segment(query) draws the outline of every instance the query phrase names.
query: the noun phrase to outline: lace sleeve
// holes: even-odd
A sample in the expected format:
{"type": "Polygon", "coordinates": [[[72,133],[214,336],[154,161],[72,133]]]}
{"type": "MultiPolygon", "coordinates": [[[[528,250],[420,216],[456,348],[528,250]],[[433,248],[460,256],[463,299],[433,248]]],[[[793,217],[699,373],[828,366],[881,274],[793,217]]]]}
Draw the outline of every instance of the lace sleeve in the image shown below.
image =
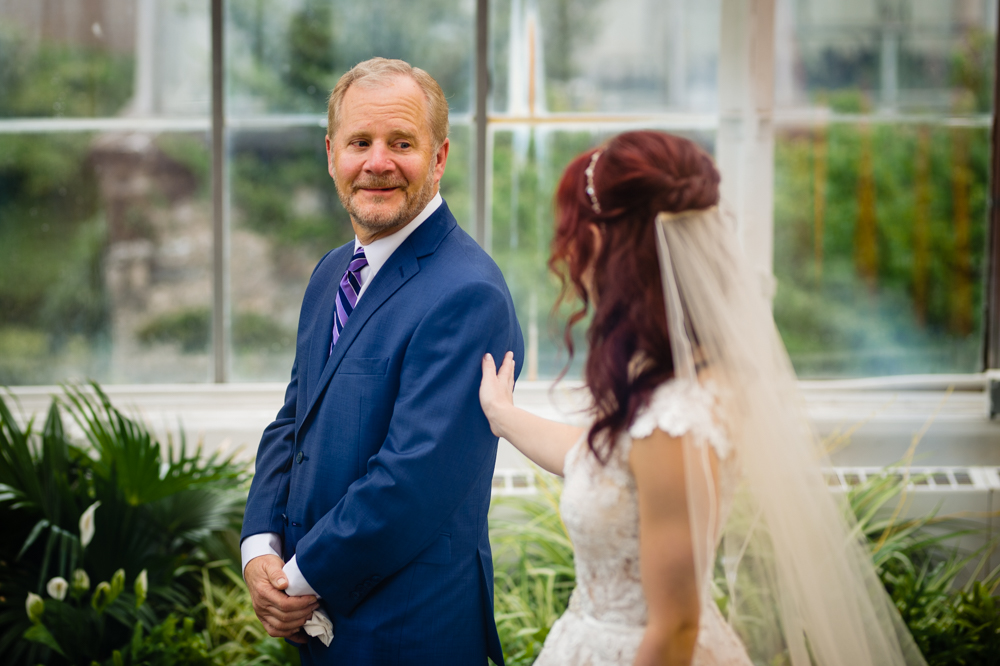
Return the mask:
{"type": "Polygon", "coordinates": [[[674,380],[657,387],[648,406],[640,410],[628,431],[631,438],[640,439],[650,436],[656,427],[675,438],[689,433],[694,436],[697,445],[707,442],[713,447],[721,460],[727,458],[732,447],[723,429],[714,417],[715,397],[710,388],[697,383],[674,380]]]}

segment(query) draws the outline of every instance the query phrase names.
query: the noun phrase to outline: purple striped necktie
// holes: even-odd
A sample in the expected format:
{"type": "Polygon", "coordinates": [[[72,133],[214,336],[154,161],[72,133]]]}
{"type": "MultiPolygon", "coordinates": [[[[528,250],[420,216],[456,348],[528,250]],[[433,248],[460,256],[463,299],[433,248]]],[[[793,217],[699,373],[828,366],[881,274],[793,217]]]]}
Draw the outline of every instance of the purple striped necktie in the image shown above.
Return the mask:
{"type": "Polygon", "coordinates": [[[352,258],[340,282],[336,300],[336,306],[334,324],[332,331],[332,340],[330,348],[331,355],[334,347],[340,336],[345,324],[356,306],[362,283],[361,270],[368,265],[363,246],[359,246],[352,258]]]}

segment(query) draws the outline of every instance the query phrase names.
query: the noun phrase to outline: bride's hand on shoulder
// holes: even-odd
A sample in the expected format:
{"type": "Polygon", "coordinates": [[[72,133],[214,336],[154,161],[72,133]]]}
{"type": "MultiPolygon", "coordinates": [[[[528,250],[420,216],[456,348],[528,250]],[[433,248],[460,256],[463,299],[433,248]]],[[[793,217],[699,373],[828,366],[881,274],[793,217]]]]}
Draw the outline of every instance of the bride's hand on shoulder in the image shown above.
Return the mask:
{"type": "Polygon", "coordinates": [[[512,352],[507,352],[498,371],[492,355],[486,354],[482,360],[483,375],[479,395],[482,407],[494,434],[505,439],[533,462],[549,472],[561,475],[566,454],[582,434],[582,428],[546,419],[514,406],[513,398],[515,363],[512,352]]]}
{"type": "Polygon", "coordinates": [[[513,407],[513,396],[515,363],[512,352],[508,351],[505,355],[501,365],[499,371],[491,354],[485,354],[482,360],[482,370],[483,374],[479,392],[480,403],[486,416],[490,423],[493,434],[503,436],[499,426],[502,413],[505,409],[513,407]]]}

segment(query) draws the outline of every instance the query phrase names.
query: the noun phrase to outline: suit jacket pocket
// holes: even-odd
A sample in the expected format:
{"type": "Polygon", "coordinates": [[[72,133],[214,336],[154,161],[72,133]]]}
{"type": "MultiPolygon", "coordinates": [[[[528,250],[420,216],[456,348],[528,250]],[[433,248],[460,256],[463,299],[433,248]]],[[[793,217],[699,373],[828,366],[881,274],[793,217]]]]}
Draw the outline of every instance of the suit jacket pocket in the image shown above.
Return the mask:
{"type": "Polygon", "coordinates": [[[343,375],[367,375],[384,376],[388,365],[388,357],[374,358],[345,357],[341,361],[336,373],[343,375]]]}
{"type": "Polygon", "coordinates": [[[448,564],[451,560],[451,541],[450,534],[442,533],[437,536],[425,549],[414,558],[414,562],[433,564],[448,564]]]}

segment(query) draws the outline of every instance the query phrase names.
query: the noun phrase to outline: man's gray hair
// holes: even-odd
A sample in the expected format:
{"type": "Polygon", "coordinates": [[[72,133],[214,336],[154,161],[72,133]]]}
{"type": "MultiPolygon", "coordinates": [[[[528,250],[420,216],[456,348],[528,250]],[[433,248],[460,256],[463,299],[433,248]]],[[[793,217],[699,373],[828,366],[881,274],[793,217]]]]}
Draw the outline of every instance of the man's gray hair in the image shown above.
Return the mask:
{"type": "Polygon", "coordinates": [[[428,103],[429,115],[428,121],[435,147],[439,148],[448,137],[449,127],[447,101],[439,84],[425,71],[401,60],[376,57],[357,64],[342,76],[331,93],[328,104],[328,137],[332,138],[336,131],[344,97],[350,86],[356,83],[368,87],[376,87],[384,84],[399,76],[406,76],[415,81],[424,93],[428,103]]]}

